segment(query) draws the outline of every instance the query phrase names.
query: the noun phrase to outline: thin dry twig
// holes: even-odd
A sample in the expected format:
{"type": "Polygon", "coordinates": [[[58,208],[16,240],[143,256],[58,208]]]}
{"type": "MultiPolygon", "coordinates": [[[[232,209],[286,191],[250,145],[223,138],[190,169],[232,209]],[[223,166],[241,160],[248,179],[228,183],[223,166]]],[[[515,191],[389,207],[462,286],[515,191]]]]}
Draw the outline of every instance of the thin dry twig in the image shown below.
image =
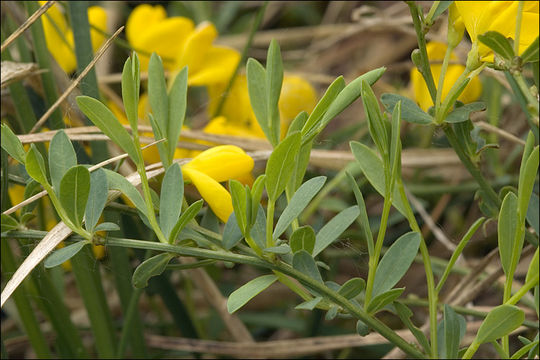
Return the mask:
{"type": "Polygon", "coordinates": [[[104,53],[124,28],[124,26],[122,26],[112,35],[98,51],[92,60],[75,80],[71,84],[61,96],[57,100],[47,111],[36,123],[32,128],[29,133],[33,133],[39,129],[56,109],[68,96],[78,85],[104,53]]]}
{"type": "Polygon", "coordinates": [[[487,131],[490,132],[497,134],[506,139],[523,146],[525,145],[525,141],[510,133],[504,130],[490,124],[483,121],[479,121],[474,123],[474,124],[487,131]]]}
{"type": "Polygon", "coordinates": [[[48,1],[42,6],[33,14],[14,32],[4,41],[0,48],[0,52],[2,52],[27,29],[44,13],[57,1],[48,1]]]}

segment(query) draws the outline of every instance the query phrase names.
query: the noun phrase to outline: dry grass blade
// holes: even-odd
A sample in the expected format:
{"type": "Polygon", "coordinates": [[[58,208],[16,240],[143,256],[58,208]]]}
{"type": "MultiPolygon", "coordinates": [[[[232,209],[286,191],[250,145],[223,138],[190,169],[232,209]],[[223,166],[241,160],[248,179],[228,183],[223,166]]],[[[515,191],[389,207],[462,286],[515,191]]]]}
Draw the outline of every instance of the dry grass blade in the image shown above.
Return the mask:
{"type": "Polygon", "coordinates": [[[71,234],[72,230],[62,222],[60,222],[41,240],[19,267],[7,283],[1,294],[1,302],[0,307],[3,307],[4,303],[12,294],[26,277],[57,245],[71,234]]]}
{"type": "Polygon", "coordinates": [[[75,80],[71,84],[61,96],[57,100],[47,111],[36,123],[30,131],[29,133],[33,133],[39,129],[56,109],[68,96],[77,86],[88,73],[99,59],[105,52],[124,28],[124,26],[122,26],[112,35],[98,51],[92,60],[75,80]]]}
{"type": "Polygon", "coordinates": [[[487,123],[483,121],[479,121],[474,124],[485,130],[499,135],[500,136],[515,143],[519,144],[523,146],[525,145],[525,141],[510,133],[497,127],[487,123]]]}
{"type": "Polygon", "coordinates": [[[3,88],[16,81],[24,78],[42,73],[45,70],[39,70],[36,63],[21,63],[9,61],[2,61],[1,64],[1,76],[0,74],[1,82],[0,87],[3,88]]]}
{"type": "Polygon", "coordinates": [[[44,13],[57,1],[48,1],[33,14],[14,32],[7,38],[1,46],[0,52],[2,52],[16,39],[27,29],[44,13]]]}

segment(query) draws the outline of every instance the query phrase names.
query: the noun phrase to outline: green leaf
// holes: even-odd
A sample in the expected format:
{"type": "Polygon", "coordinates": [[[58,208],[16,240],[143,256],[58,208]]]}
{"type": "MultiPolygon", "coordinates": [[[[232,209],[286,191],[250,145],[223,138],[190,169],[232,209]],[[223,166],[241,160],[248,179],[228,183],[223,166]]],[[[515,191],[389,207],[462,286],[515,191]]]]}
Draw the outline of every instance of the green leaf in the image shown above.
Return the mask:
{"type": "Polygon", "coordinates": [[[160,196],[159,219],[160,227],[166,238],[169,238],[172,230],[180,217],[182,206],[184,190],[184,185],[183,178],[180,166],[176,162],[166,170],[162,183],[160,196]]]}
{"type": "Polygon", "coordinates": [[[372,85],[379,79],[386,70],[385,66],[370,71],[360,76],[347,85],[338,95],[328,108],[317,127],[316,134],[323,130],[330,121],[338,115],[361,95],[362,82],[366,82],[367,84],[372,85]]]}
{"type": "Polygon", "coordinates": [[[415,102],[408,98],[397,94],[386,93],[381,95],[381,101],[385,107],[388,112],[392,113],[397,103],[401,100],[401,118],[405,121],[418,124],[425,125],[431,124],[433,122],[433,118],[428,114],[421,109],[415,102]]]}
{"type": "Polygon", "coordinates": [[[540,58],[539,57],[539,37],[537,36],[536,38],[529,46],[520,56],[522,60],[522,63],[525,64],[531,62],[538,62],[540,58]]]}
{"type": "Polygon", "coordinates": [[[309,116],[307,112],[303,111],[302,111],[297,114],[297,115],[292,121],[289,126],[287,132],[287,136],[297,131],[301,131],[305,124],[306,124],[308,117],[309,116]]]}
{"type": "Polygon", "coordinates": [[[90,187],[87,204],[85,210],[85,226],[88,231],[92,233],[105,207],[108,196],[108,185],[106,173],[101,167],[90,174],[90,187]]]}
{"type": "Polygon", "coordinates": [[[459,346],[462,338],[465,334],[465,326],[460,325],[462,324],[465,325],[465,320],[462,316],[458,314],[449,306],[445,303],[444,308],[444,345],[445,353],[443,357],[451,359],[458,357],[459,346]]]}
{"type": "Polygon", "coordinates": [[[525,166],[520,173],[519,177],[518,194],[518,209],[520,216],[520,223],[524,222],[527,212],[527,210],[531,197],[537,172],[538,172],[540,151],[539,150],[539,146],[536,146],[531,153],[526,161],[525,166]]]}
{"type": "Polygon", "coordinates": [[[234,313],[243,306],[254,297],[267,288],[278,279],[275,275],[264,275],[250,281],[239,288],[229,295],[227,302],[227,308],[229,313],[234,313]]]}
{"type": "Polygon", "coordinates": [[[335,305],[330,305],[330,307],[325,316],[325,320],[329,321],[334,319],[337,315],[338,311],[338,307],[335,305]]]}
{"type": "Polygon", "coordinates": [[[174,226],[170,234],[169,239],[169,243],[174,243],[178,235],[191,220],[194,219],[201,209],[203,205],[203,201],[204,200],[200,199],[189,206],[182,214],[174,226]]]}
{"type": "Polygon", "coordinates": [[[434,20],[444,12],[453,2],[454,1],[439,1],[435,10],[433,14],[433,18],[432,19],[434,20]]]}
{"type": "Polygon", "coordinates": [[[261,173],[254,182],[251,189],[251,222],[248,226],[252,227],[256,219],[260,202],[265,185],[266,175],[261,173]]]}
{"type": "Polygon", "coordinates": [[[268,121],[268,114],[266,80],[266,72],[263,66],[256,60],[252,58],[249,58],[246,67],[246,72],[250,102],[253,111],[260,126],[268,140],[275,146],[276,144],[272,143],[272,135],[268,121]]]}
{"type": "Polygon", "coordinates": [[[60,130],[52,137],[49,148],[49,168],[51,180],[54,190],[58,195],[60,184],[60,182],[67,170],[76,165],[77,165],[77,159],[75,151],[70,140],[63,130],[60,130]]]}
{"type": "Polygon", "coordinates": [[[161,275],[165,269],[167,265],[174,256],[174,255],[167,253],[161,253],[146,260],[139,265],[135,270],[132,277],[132,283],[134,287],[140,289],[148,286],[148,281],[151,277],[161,275]]]}
{"type": "Polygon", "coordinates": [[[507,335],[520,326],[523,322],[525,318],[524,312],[516,306],[504,304],[493,308],[488,314],[482,323],[479,329],[475,341],[478,344],[494,341],[507,335]]]}
{"type": "Polygon", "coordinates": [[[80,227],[82,222],[89,194],[90,190],[90,174],[87,168],[82,165],[78,165],[71,168],[67,171],[62,179],[60,184],[59,199],[62,206],[66,212],[69,219],[73,222],[75,226],[80,227]]]}
{"type": "Polygon", "coordinates": [[[359,214],[359,209],[356,205],[343,210],[334,217],[324,226],[319,231],[316,237],[315,245],[313,253],[313,256],[317,256],[320,252],[330,245],[352,224],[359,214]]]}
{"type": "MultiPolygon", "coordinates": [[[[365,176],[379,194],[383,195],[385,190],[383,161],[377,156],[375,152],[362,143],[352,141],[350,145],[353,155],[358,162],[365,176]]],[[[406,208],[402,200],[397,188],[394,188],[393,200],[392,205],[406,217],[406,208]]]]}
{"type": "Polygon", "coordinates": [[[74,243],[57,250],[50,254],[44,262],[45,268],[51,268],[59,265],[70,259],[78,253],[84,246],[89,243],[86,241],[79,241],[74,243]]]}
{"type": "Polygon", "coordinates": [[[120,230],[120,228],[116,223],[108,222],[104,222],[99,224],[94,228],[94,232],[103,231],[116,231],[120,230]]]}
{"type": "Polygon", "coordinates": [[[359,335],[363,337],[369,334],[370,330],[369,326],[368,326],[363,322],[360,320],[358,320],[356,324],[356,330],[359,335]]]}
{"type": "Polygon", "coordinates": [[[378,266],[375,274],[373,288],[373,297],[374,297],[387,291],[393,287],[403,276],[407,271],[412,263],[418,251],[421,239],[421,235],[416,232],[410,232],[403,235],[395,241],[385,254],[378,266]]]}
{"type": "Polygon", "coordinates": [[[6,124],[1,124],[1,146],[8,154],[21,163],[24,164],[25,162],[26,153],[23,147],[21,142],[18,138],[13,132],[6,124]]]}
{"type": "Polygon", "coordinates": [[[511,264],[516,231],[518,224],[518,216],[517,212],[518,200],[515,194],[509,191],[503,200],[499,214],[498,223],[498,243],[501,262],[504,272],[508,275],[510,271],[511,264]]]}
{"type": "Polygon", "coordinates": [[[138,63],[138,57],[135,61],[136,52],[125,61],[122,73],[122,80],[121,84],[122,90],[122,98],[127,118],[129,122],[130,126],[133,131],[137,131],[138,127],[138,97],[139,99],[138,88],[134,75],[134,68],[136,68],[136,63],[138,63]]]}
{"type": "Polygon", "coordinates": [[[312,310],[324,299],[321,297],[315,297],[315,298],[303,302],[295,307],[296,310],[312,310]]]}
{"type": "Polygon", "coordinates": [[[366,284],[364,279],[356,277],[356,278],[349,279],[349,280],[342,285],[338,291],[338,293],[348,299],[352,299],[359,295],[365,288],[366,284]]]}
{"type": "Polygon", "coordinates": [[[453,111],[449,113],[445,120],[446,122],[450,123],[454,123],[463,122],[469,120],[470,114],[473,112],[482,111],[486,109],[486,106],[484,102],[473,102],[454,109],[453,111]]]}
{"type": "Polygon", "coordinates": [[[291,190],[295,191],[301,186],[309,163],[313,140],[301,144],[294,166],[293,174],[291,177],[290,182],[291,190]]]}
{"type": "Polygon", "coordinates": [[[401,113],[401,102],[398,102],[394,108],[392,115],[391,131],[390,144],[390,158],[391,180],[391,184],[394,184],[396,179],[401,175],[401,149],[402,149],[400,137],[401,113]]]}
{"type": "Polygon", "coordinates": [[[418,327],[414,325],[410,319],[413,314],[411,310],[405,305],[398,301],[394,301],[394,307],[398,315],[403,323],[407,326],[413,335],[414,335],[418,342],[423,348],[425,352],[429,354],[431,352],[431,348],[429,342],[426,337],[426,336],[418,327]]]}
{"type": "Polygon", "coordinates": [[[279,196],[284,190],[290,177],[292,174],[293,168],[292,164],[299,150],[301,139],[299,131],[290,135],[277,145],[268,159],[265,173],[266,175],[266,187],[269,200],[275,202],[279,196]]]}
{"type": "Polygon", "coordinates": [[[313,251],[315,243],[315,233],[313,229],[309,226],[302,226],[295,230],[291,236],[289,243],[293,253],[295,253],[301,250],[306,250],[310,255],[313,251]]]}
{"type": "Polygon", "coordinates": [[[46,175],[45,163],[41,154],[37,149],[35,145],[31,144],[30,150],[26,153],[25,164],[26,170],[29,176],[35,180],[39,183],[44,185],[48,183],[46,175]]]}
{"type": "Polygon", "coordinates": [[[266,72],[267,108],[268,121],[272,137],[271,142],[273,144],[278,144],[280,137],[280,115],[278,107],[278,103],[281,91],[283,76],[283,65],[279,46],[276,40],[272,39],[270,43],[267,55],[266,72]]]}
{"type": "Polygon", "coordinates": [[[370,314],[374,314],[381,309],[395,300],[400,297],[404,290],[404,288],[397,288],[381,293],[373,298],[369,303],[366,311],[370,314]]]}
{"type": "Polygon", "coordinates": [[[539,197],[537,194],[533,193],[531,196],[527,210],[527,213],[526,218],[528,222],[533,228],[535,230],[536,234],[540,234],[540,222],[539,201],[539,197]]]}
{"type": "Polygon", "coordinates": [[[373,91],[367,82],[362,82],[361,95],[362,93],[362,100],[364,107],[364,111],[368,121],[368,126],[370,134],[380,153],[383,157],[383,161],[388,161],[389,135],[386,128],[385,121],[383,117],[376,97],[373,91]]]}
{"type": "Polygon", "coordinates": [[[129,182],[126,178],[119,174],[113,171],[104,168],[105,174],[106,172],[109,188],[109,189],[113,190],[117,190],[123,193],[135,206],[140,212],[146,216],[147,212],[145,203],[141,195],[134,185],[129,182]]]}
{"type": "Polygon", "coordinates": [[[374,246],[373,235],[370,226],[365,204],[362,194],[353,176],[348,172],[346,172],[347,177],[350,186],[353,190],[359,209],[360,213],[358,218],[360,223],[361,229],[363,236],[366,241],[369,255],[372,255],[374,251],[374,246]]]}
{"type": "Polygon", "coordinates": [[[229,187],[231,195],[233,207],[238,226],[244,235],[249,231],[246,210],[247,203],[246,200],[246,190],[242,184],[238,180],[230,179],[229,182],[229,187]]]}
{"type": "Polygon", "coordinates": [[[87,96],[78,96],[76,99],[78,105],[82,112],[106,135],[129,155],[134,162],[138,163],[139,161],[137,150],[131,137],[111,111],[102,103],[98,100],[87,96]]]}
{"type": "Polygon", "coordinates": [[[160,56],[154,52],[150,58],[148,68],[148,97],[153,115],[159,126],[162,131],[166,132],[168,128],[168,124],[169,106],[163,66],[160,56]]]}
{"type": "MultiPolygon", "coordinates": [[[[539,342],[539,340],[537,340],[527,344],[517,351],[511,356],[511,359],[521,359],[527,352],[533,348],[533,347],[538,346],[539,342]]],[[[532,358],[534,357],[529,354],[530,355],[526,358],[532,358]]]]}
{"type": "Polygon", "coordinates": [[[18,228],[19,224],[15,218],[10,215],[5,214],[1,214],[1,232],[3,232],[13,230],[18,228]]]}
{"type": "Polygon", "coordinates": [[[169,108],[168,115],[169,121],[167,135],[169,150],[169,158],[173,159],[176,148],[184,122],[187,104],[187,88],[188,68],[186,65],[178,74],[175,78],[169,94],[169,108]]]}
{"type": "Polygon", "coordinates": [[[302,138],[308,138],[313,137],[316,135],[309,136],[314,132],[323,116],[329,107],[333,102],[339,94],[345,87],[345,82],[343,76],[338,76],[330,85],[323,96],[319,101],[309,116],[307,120],[302,128],[302,138]]]}
{"type": "Polygon", "coordinates": [[[515,55],[512,46],[510,42],[505,36],[498,32],[494,31],[489,31],[483,34],[478,35],[478,40],[487,46],[505,59],[511,61],[515,55]]]}
{"type": "Polygon", "coordinates": [[[293,268],[299,271],[317,281],[323,284],[323,281],[314,259],[307,251],[303,250],[299,250],[298,252],[294,253],[293,258],[292,264],[293,268]]]}
{"type": "Polygon", "coordinates": [[[302,184],[292,197],[289,203],[281,215],[275,227],[273,235],[274,240],[276,239],[284,232],[294,219],[296,219],[322,187],[326,180],[326,176],[320,176],[311,179],[302,184]]]}
{"type": "Polygon", "coordinates": [[[256,219],[250,231],[250,235],[258,246],[263,250],[266,246],[266,215],[263,207],[259,204],[256,219]]]}
{"type": "Polygon", "coordinates": [[[532,259],[531,260],[525,280],[525,283],[529,282],[533,277],[534,275],[538,274],[539,264],[539,250],[537,247],[536,250],[532,259]]]}
{"type": "Polygon", "coordinates": [[[242,232],[239,227],[236,219],[234,211],[230,216],[224,228],[222,237],[223,247],[227,250],[232,249],[236,244],[242,240],[243,236],[242,232]]]}

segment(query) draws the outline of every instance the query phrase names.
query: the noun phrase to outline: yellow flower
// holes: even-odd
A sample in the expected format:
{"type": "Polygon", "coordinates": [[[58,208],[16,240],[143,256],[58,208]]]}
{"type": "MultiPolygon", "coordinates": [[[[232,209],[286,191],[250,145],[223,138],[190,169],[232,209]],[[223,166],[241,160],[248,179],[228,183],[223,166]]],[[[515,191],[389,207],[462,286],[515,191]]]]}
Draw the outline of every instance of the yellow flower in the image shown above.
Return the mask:
{"type": "MultiPolygon", "coordinates": [[[[55,4],[41,17],[47,46],[50,52],[56,61],[66,73],[71,73],[76,69],[77,65],[74,50],[74,42],[73,33],[59,7],[55,4]]],[[[106,31],[106,22],[107,16],[104,8],[93,6],[88,8],[88,17],[90,25],[94,26],[104,32],[106,31]]],[[[98,30],[91,28],[90,33],[93,51],[97,51],[106,39],[98,30]]],[[[46,1],[39,1],[40,5],[46,4],[46,1]]]]}
{"type": "Polygon", "coordinates": [[[136,7],[129,16],[126,25],[126,35],[129,42],[137,52],[140,60],[141,70],[145,71],[148,67],[149,55],[154,52],[161,56],[165,69],[175,72],[187,65],[189,73],[188,85],[198,86],[219,82],[227,82],[240,60],[240,54],[235,50],[227,47],[211,45],[217,35],[217,31],[214,25],[208,22],[204,22],[195,27],[191,19],[183,17],[167,17],[165,9],[159,5],[153,6],[144,4],[136,7]]]}
{"type": "Polygon", "coordinates": [[[250,173],[254,165],[253,159],[244,152],[241,148],[231,145],[221,145],[209,149],[202,152],[198,155],[190,162],[182,167],[183,176],[192,182],[199,192],[201,196],[209,205],[212,210],[219,219],[225,223],[233,211],[231,194],[219,183],[231,179],[245,179],[250,173]]]}
{"type": "MultiPolygon", "coordinates": [[[[412,89],[414,93],[414,97],[419,106],[425,111],[430,107],[434,105],[425,82],[422,76],[415,67],[410,73],[411,79],[412,89]]],[[[430,65],[435,83],[437,85],[441,71],[441,64],[447,48],[446,44],[437,42],[431,42],[427,44],[427,51],[430,62],[437,61],[441,63],[430,65]]],[[[465,69],[464,65],[456,64],[452,64],[448,66],[443,85],[442,98],[444,99],[455,82],[465,69]]],[[[458,98],[459,101],[466,103],[474,101],[481,95],[482,87],[480,80],[475,76],[469,83],[463,92],[458,98]]],[[[456,61],[457,57],[452,53],[450,61],[456,61]]]]}
{"type": "MultiPolygon", "coordinates": [[[[477,41],[477,36],[483,34],[488,31],[497,31],[506,37],[515,38],[515,33],[518,5],[518,1],[454,1],[473,43],[477,41]]],[[[539,36],[539,1],[525,1],[523,10],[519,43],[519,55],[539,36]]],[[[480,58],[484,61],[492,61],[493,55],[488,47],[480,43],[478,49],[480,58]]]]}
{"type": "MultiPolygon", "coordinates": [[[[223,124],[223,120],[219,118],[213,119],[203,131],[216,134],[245,136],[250,133],[252,137],[262,138],[266,138],[258,123],[251,107],[247,85],[247,79],[245,75],[238,75],[221,110],[221,115],[225,117],[227,124],[223,124]]],[[[281,123],[281,138],[285,136],[291,121],[302,111],[311,112],[315,106],[317,101],[317,96],[315,91],[311,84],[301,77],[294,75],[286,75],[284,78],[278,105],[280,113],[281,123]]],[[[227,84],[213,84],[208,87],[209,97],[210,101],[208,110],[209,114],[213,114],[216,110],[227,84]]]]}

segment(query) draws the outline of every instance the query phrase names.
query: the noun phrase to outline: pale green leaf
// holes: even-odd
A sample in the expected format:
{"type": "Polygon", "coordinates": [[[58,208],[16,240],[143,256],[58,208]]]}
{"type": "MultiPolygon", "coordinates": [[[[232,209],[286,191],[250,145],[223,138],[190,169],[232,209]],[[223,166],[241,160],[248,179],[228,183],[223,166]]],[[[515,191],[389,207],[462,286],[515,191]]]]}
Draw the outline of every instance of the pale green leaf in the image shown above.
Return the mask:
{"type": "Polygon", "coordinates": [[[276,146],[274,150],[268,159],[265,173],[266,175],[266,185],[269,201],[276,201],[279,196],[284,190],[291,175],[293,170],[293,163],[299,150],[301,139],[299,131],[290,135],[276,146]]]}
{"type": "Polygon", "coordinates": [[[67,170],[76,165],[77,165],[77,159],[75,151],[70,140],[63,130],[60,130],[52,137],[49,148],[49,167],[51,182],[56,193],[58,194],[60,185],[60,182],[67,170]]]}
{"type": "Polygon", "coordinates": [[[106,204],[108,196],[108,185],[106,173],[101,167],[90,174],[90,189],[85,210],[85,227],[89,232],[93,232],[106,204]]]}
{"type": "Polygon", "coordinates": [[[163,179],[161,188],[159,214],[159,221],[160,227],[166,238],[169,238],[172,230],[179,218],[181,213],[184,190],[184,184],[181,169],[179,165],[175,163],[168,168],[163,179]]]}
{"type": "Polygon", "coordinates": [[[504,304],[493,308],[488,314],[482,323],[477,333],[475,342],[479,344],[494,341],[507,335],[520,326],[523,322],[525,318],[524,312],[516,306],[504,304]]]}
{"type": "Polygon", "coordinates": [[[148,281],[151,277],[159,275],[165,270],[167,265],[174,256],[174,255],[167,253],[161,253],[146,260],[139,265],[135,270],[132,277],[132,283],[135,288],[143,288],[148,286],[148,281]]]}
{"type": "Polygon", "coordinates": [[[275,275],[264,275],[250,281],[239,288],[229,295],[227,302],[227,306],[228,312],[232,314],[243,306],[254,297],[267,288],[278,279],[275,275]]]}
{"type": "Polygon", "coordinates": [[[59,198],[61,205],[66,212],[69,219],[73,222],[75,226],[80,227],[82,222],[89,194],[90,190],[90,174],[87,168],[81,165],[77,165],[69,169],[65,174],[60,183],[59,198]]]}
{"type": "Polygon", "coordinates": [[[291,236],[289,243],[293,253],[295,253],[301,250],[306,250],[310,255],[313,251],[315,243],[315,233],[313,229],[309,226],[302,226],[295,230],[291,236]]]}
{"type": "Polygon", "coordinates": [[[45,268],[51,268],[59,265],[70,259],[78,253],[84,246],[89,243],[86,241],[79,241],[64,247],[56,250],[48,256],[44,263],[45,268]]]}
{"type": "Polygon", "coordinates": [[[360,212],[358,206],[355,205],[344,210],[339,213],[334,217],[324,226],[319,231],[316,237],[315,246],[313,252],[313,256],[316,256],[327,247],[333,243],[355,220],[358,216],[360,212]]]}
{"type": "Polygon", "coordinates": [[[503,201],[500,209],[498,221],[498,238],[499,252],[502,266],[505,274],[509,274],[511,266],[516,230],[518,223],[518,200],[516,196],[513,192],[508,192],[503,201]]]}
{"type": "Polygon", "coordinates": [[[1,146],[8,154],[21,163],[24,164],[25,162],[26,153],[23,147],[21,142],[18,138],[13,132],[6,124],[1,124],[1,146]]]}

